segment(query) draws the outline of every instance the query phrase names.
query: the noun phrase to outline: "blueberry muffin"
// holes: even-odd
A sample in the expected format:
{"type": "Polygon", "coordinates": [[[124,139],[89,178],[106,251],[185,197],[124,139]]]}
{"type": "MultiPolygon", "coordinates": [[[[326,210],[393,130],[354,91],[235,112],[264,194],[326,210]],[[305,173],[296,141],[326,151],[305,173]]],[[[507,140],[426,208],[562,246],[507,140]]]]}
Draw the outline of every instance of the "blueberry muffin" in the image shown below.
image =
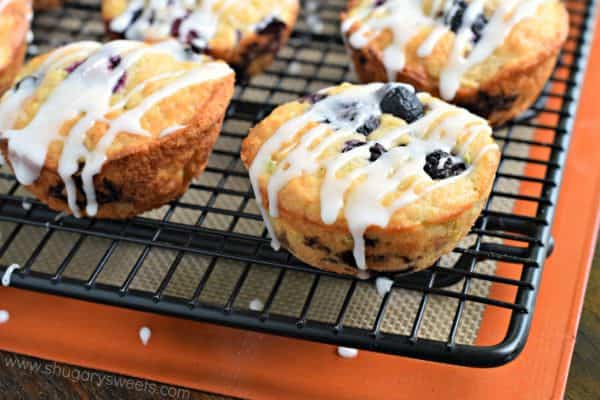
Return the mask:
{"type": "Polygon", "coordinates": [[[150,45],[134,41],[115,41],[104,45],[94,42],[82,42],[69,45],[33,59],[20,72],[17,83],[0,99],[0,147],[18,181],[53,209],[81,216],[95,216],[114,219],[128,218],[167,203],[185,192],[191,180],[203,171],[214,143],[219,134],[225,112],[234,90],[234,73],[226,64],[187,52],[176,40],[150,45]]]}
{"type": "Polygon", "coordinates": [[[298,0],[223,0],[103,0],[102,7],[103,16],[108,30],[114,36],[137,40],[158,41],[170,36],[177,38],[195,52],[208,54],[229,63],[240,76],[250,76],[260,73],[270,65],[275,55],[288,39],[295,24],[299,7],[298,0]]]}
{"type": "Polygon", "coordinates": [[[342,30],[357,73],[363,82],[382,81],[397,81],[410,83],[420,90],[426,91],[471,110],[495,125],[502,124],[528,108],[538,96],[552,71],[569,30],[568,15],[563,2],[556,0],[350,0],[347,11],[342,16],[342,30]]]}
{"type": "Polygon", "coordinates": [[[333,272],[361,276],[367,271],[403,272],[416,271],[429,267],[442,255],[452,250],[461,238],[465,236],[480,213],[489,195],[500,155],[487,122],[463,109],[448,104],[426,93],[415,93],[412,86],[396,83],[365,85],[343,85],[325,90],[301,100],[281,106],[252,130],[243,145],[242,159],[249,171],[252,184],[275,248],[282,246],[310,265],[333,272]]]}
{"type": "Polygon", "coordinates": [[[63,0],[34,0],[34,6],[35,10],[45,10],[57,8],[61,6],[63,2],[63,0]]]}
{"type": "Polygon", "coordinates": [[[32,13],[30,0],[0,0],[0,95],[11,86],[15,77],[22,65],[27,45],[27,36],[29,29],[29,23],[32,13]]]}

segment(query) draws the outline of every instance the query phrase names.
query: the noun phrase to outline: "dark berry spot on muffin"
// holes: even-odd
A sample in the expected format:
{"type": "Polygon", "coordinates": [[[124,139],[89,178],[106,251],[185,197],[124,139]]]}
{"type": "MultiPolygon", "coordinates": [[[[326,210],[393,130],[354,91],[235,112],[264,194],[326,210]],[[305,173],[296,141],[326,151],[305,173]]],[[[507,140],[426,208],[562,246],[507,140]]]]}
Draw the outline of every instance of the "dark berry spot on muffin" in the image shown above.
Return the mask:
{"type": "Polygon", "coordinates": [[[383,113],[391,114],[406,121],[406,122],[411,123],[419,119],[424,116],[424,107],[414,92],[405,86],[393,86],[389,88],[390,85],[386,85],[383,90],[387,89],[380,104],[381,109],[383,113]]]}
{"type": "Polygon", "coordinates": [[[387,152],[387,150],[384,146],[379,143],[375,143],[375,144],[371,146],[369,150],[370,152],[370,161],[373,162],[377,161],[383,154],[387,152]]]}
{"type": "Polygon", "coordinates": [[[305,96],[299,101],[305,103],[315,104],[328,97],[328,95],[324,93],[316,93],[305,96]]]}
{"type": "Polygon", "coordinates": [[[125,70],[122,75],[121,75],[114,88],[113,89],[113,93],[115,93],[117,92],[125,86],[127,78],[127,73],[125,70]]]}
{"type": "Polygon", "coordinates": [[[479,14],[476,19],[473,23],[471,27],[471,29],[474,35],[474,37],[473,42],[478,43],[482,37],[482,33],[484,29],[488,22],[488,20],[485,15],[481,14],[479,14]]]}
{"type": "Polygon", "coordinates": [[[286,248],[290,248],[290,245],[288,237],[286,232],[284,231],[277,233],[277,235],[278,239],[282,247],[286,248]]]}
{"type": "Polygon", "coordinates": [[[452,5],[444,17],[444,22],[454,33],[458,32],[462,25],[464,15],[466,10],[468,6],[467,2],[463,0],[454,0],[452,5]]]}
{"type": "MultiPolygon", "coordinates": [[[[454,0],[453,4],[444,16],[444,24],[450,27],[451,31],[457,33],[461,29],[466,11],[469,5],[465,0],[454,0]]],[[[489,21],[484,14],[480,13],[470,27],[473,34],[472,42],[477,43],[481,38],[482,32],[489,21]]]]}
{"type": "Polygon", "coordinates": [[[186,38],[185,37],[185,42],[195,53],[200,54],[205,53],[208,48],[208,43],[206,39],[202,37],[198,31],[194,30],[190,30],[186,38]]]}
{"type": "Polygon", "coordinates": [[[104,177],[102,185],[102,189],[97,191],[97,200],[98,204],[104,204],[121,200],[121,190],[111,181],[105,178],[104,177]]]}
{"type": "Polygon", "coordinates": [[[518,95],[491,95],[483,91],[478,91],[477,100],[471,103],[465,104],[458,104],[468,109],[478,115],[484,117],[488,117],[496,111],[504,111],[510,109],[518,98],[518,95]]]}
{"type": "Polygon", "coordinates": [[[376,116],[370,116],[363,125],[358,128],[357,132],[363,135],[367,136],[372,132],[377,129],[380,125],[380,118],[376,116]]]}
{"type": "Polygon", "coordinates": [[[66,68],[65,67],[65,71],[69,74],[73,73],[77,68],[85,62],[85,60],[80,60],[82,61],[78,61],[70,65],[66,68]]]}
{"type": "Polygon", "coordinates": [[[349,140],[345,142],[344,146],[342,149],[342,153],[345,153],[350,151],[357,147],[359,147],[365,145],[367,143],[359,140],[352,139],[354,140],[349,140]]]}
{"type": "Polygon", "coordinates": [[[28,75],[30,76],[26,76],[17,82],[14,87],[14,91],[18,91],[24,84],[28,83],[33,84],[35,85],[38,81],[39,78],[33,75],[28,75]]]}
{"type": "Polygon", "coordinates": [[[339,103],[338,107],[336,111],[340,119],[348,121],[353,122],[358,118],[360,114],[359,105],[357,102],[349,102],[347,103],[339,103]]]}
{"type": "Polygon", "coordinates": [[[121,56],[119,55],[114,55],[109,58],[109,70],[113,70],[119,66],[122,60],[121,56]]]}
{"type": "Polygon", "coordinates": [[[401,259],[405,262],[403,263],[410,264],[414,261],[409,257],[405,256],[401,256],[401,259]]]}
{"type": "Polygon", "coordinates": [[[380,241],[376,238],[371,238],[367,236],[364,237],[366,247],[376,247],[379,242],[380,241]]]}
{"type": "Polygon", "coordinates": [[[179,17],[181,18],[176,18],[173,22],[171,26],[171,36],[175,37],[179,37],[179,34],[181,25],[185,18],[183,17],[179,17]]]}
{"type": "Polygon", "coordinates": [[[50,187],[48,192],[49,196],[60,200],[66,201],[67,197],[65,191],[65,186],[63,182],[59,182],[58,184],[51,186],[50,187]]]}
{"type": "Polygon", "coordinates": [[[310,248],[322,251],[326,253],[331,253],[331,249],[323,244],[319,239],[318,237],[306,237],[304,240],[304,245],[310,248]]]}
{"type": "Polygon", "coordinates": [[[466,170],[466,165],[456,157],[454,157],[450,154],[442,150],[437,150],[426,156],[426,164],[424,167],[425,172],[434,180],[444,179],[459,175],[466,170]]]}
{"type": "Polygon", "coordinates": [[[278,18],[273,16],[269,16],[261,21],[256,26],[256,32],[260,35],[279,35],[287,26],[285,22],[278,18]]]}
{"type": "Polygon", "coordinates": [[[156,12],[153,8],[148,19],[148,23],[151,25],[153,25],[155,23],[156,17],[156,12]]]}
{"type": "Polygon", "coordinates": [[[132,13],[131,18],[128,23],[124,30],[120,32],[116,31],[114,31],[115,33],[122,34],[128,30],[131,26],[139,20],[143,13],[143,8],[138,8],[132,13]]]}
{"type": "Polygon", "coordinates": [[[337,256],[343,263],[351,266],[355,268],[358,268],[353,252],[350,250],[340,253],[338,253],[337,256]]]}
{"type": "Polygon", "coordinates": [[[312,248],[315,248],[319,243],[319,241],[317,237],[306,237],[305,236],[304,241],[305,246],[312,248]]]}
{"type": "Polygon", "coordinates": [[[374,6],[377,7],[379,7],[386,3],[387,0],[375,0],[374,6]]]}

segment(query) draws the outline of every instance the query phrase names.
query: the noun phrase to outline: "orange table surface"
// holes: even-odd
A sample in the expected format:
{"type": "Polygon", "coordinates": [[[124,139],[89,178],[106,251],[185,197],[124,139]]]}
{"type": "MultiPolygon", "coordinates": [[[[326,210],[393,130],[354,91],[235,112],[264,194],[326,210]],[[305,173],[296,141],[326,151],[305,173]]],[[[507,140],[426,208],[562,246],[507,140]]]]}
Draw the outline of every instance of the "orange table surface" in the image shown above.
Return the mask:
{"type": "MultiPolygon", "coordinates": [[[[594,97],[600,89],[600,69],[591,66],[586,74],[582,96],[554,224],[555,251],[546,264],[528,343],[523,352],[515,361],[498,368],[480,369],[452,366],[362,351],[357,359],[345,360],[335,355],[335,347],[222,327],[57,297],[10,288],[0,290],[0,307],[11,311],[11,322],[0,326],[0,349],[92,368],[208,391],[246,398],[351,399],[529,399],[562,399],[571,358],[596,236],[600,220],[600,113],[594,97]],[[153,335],[148,347],[141,346],[137,332],[142,325],[152,326],[153,335]]],[[[596,32],[590,66],[600,65],[600,33],[596,32]]],[[[481,334],[485,336],[491,321],[484,321],[481,334]]]]}

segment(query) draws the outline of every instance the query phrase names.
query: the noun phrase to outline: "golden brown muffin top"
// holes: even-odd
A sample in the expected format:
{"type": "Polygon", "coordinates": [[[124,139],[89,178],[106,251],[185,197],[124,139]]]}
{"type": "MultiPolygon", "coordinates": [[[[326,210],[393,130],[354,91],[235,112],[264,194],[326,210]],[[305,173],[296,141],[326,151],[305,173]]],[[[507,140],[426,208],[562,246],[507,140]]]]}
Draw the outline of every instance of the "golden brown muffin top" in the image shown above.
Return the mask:
{"type": "Polygon", "coordinates": [[[380,54],[392,82],[397,72],[407,69],[439,81],[439,86],[441,97],[449,101],[454,98],[459,87],[477,88],[483,83],[493,78],[502,68],[521,67],[538,63],[548,54],[555,54],[565,40],[568,29],[568,16],[564,4],[558,0],[351,0],[347,12],[343,16],[342,29],[348,39],[349,45],[357,49],[372,45],[380,54]]]}
{"type": "MultiPolygon", "coordinates": [[[[7,142],[9,159],[18,181],[27,186],[36,181],[42,168],[48,168],[58,172],[68,188],[74,174],[81,174],[88,199],[88,209],[93,204],[93,179],[107,160],[123,157],[154,141],[167,140],[172,133],[183,129],[201,114],[200,106],[211,98],[214,83],[234,73],[224,62],[216,62],[207,57],[190,54],[176,41],[168,41],[154,46],[132,41],[114,41],[103,45],[95,42],[82,42],[69,45],[33,59],[23,68],[14,87],[0,99],[0,137],[7,142]]],[[[94,215],[96,210],[90,209],[86,214],[94,215]]],[[[76,204],[70,204],[72,209],[76,210],[76,204]]],[[[76,195],[69,198],[75,202],[76,195]]]]}
{"type": "Polygon", "coordinates": [[[272,1],[258,0],[103,0],[103,18],[108,21],[109,30],[128,39],[156,41],[171,37],[177,38],[200,54],[208,49],[229,49],[235,47],[246,35],[259,34],[274,29],[279,25],[292,24],[295,19],[298,7],[298,0],[276,0],[272,1]]]}
{"type": "MultiPolygon", "coordinates": [[[[243,146],[242,159],[249,170],[257,202],[264,207],[264,214],[276,218],[281,212],[321,224],[345,226],[353,234],[355,245],[360,247],[366,230],[375,227],[401,230],[420,224],[448,219],[484,198],[495,173],[499,158],[499,151],[491,136],[491,129],[485,120],[424,93],[415,94],[410,85],[377,83],[368,85],[344,85],[324,90],[306,99],[281,106],[251,131],[243,146]]],[[[364,251],[358,251],[357,263],[364,266],[364,251]]]]}

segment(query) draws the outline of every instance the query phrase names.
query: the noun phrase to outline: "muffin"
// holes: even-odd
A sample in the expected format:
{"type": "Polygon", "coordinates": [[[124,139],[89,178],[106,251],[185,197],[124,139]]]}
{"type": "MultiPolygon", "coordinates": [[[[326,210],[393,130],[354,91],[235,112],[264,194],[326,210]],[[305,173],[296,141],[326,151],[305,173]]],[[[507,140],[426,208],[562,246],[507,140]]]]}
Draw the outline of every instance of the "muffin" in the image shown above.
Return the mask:
{"type": "Polygon", "coordinates": [[[63,2],[63,0],[34,0],[34,6],[35,10],[44,10],[57,8],[61,6],[63,2]]]}
{"type": "Polygon", "coordinates": [[[69,45],[33,59],[20,71],[17,84],[0,99],[0,147],[18,181],[43,202],[55,210],[70,213],[76,216],[97,216],[103,218],[124,219],[160,206],[178,197],[186,191],[191,180],[204,170],[213,145],[219,134],[225,112],[234,91],[234,74],[227,64],[188,52],[175,40],[154,45],[132,41],[115,41],[103,45],[95,42],[82,42],[69,45]]]}
{"type": "Polygon", "coordinates": [[[177,38],[195,52],[204,53],[227,62],[235,69],[239,76],[250,76],[260,73],[270,65],[279,49],[286,43],[295,24],[299,7],[298,0],[265,1],[261,0],[223,0],[102,0],[102,12],[107,28],[112,36],[155,42],[171,36],[177,38]]]}
{"type": "Polygon", "coordinates": [[[15,77],[22,65],[27,45],[27,36],[29,29],[29,23],[32,13],[30,0],[0,0],[0,95],[11,86],[15,77]]]}
{"type": "Polygon", "coordinates": [[[563,3],[558,0],[513,0],[509,1],[491,0],[351,0],[342,18],[342,30],[357,73],[362,82],[385,81],[397,81],[409,83],[422,90],[464,107],[485,118],[493,125],[499,125],[523,112],[535,101],[555,66],[560,50],[566,39],[569,27],[568,14],[563,3]]]}
{"type": "Polygon", "coordinates": [[[307,264],[332,272],[362,276],[366,271],[397,272],[418,271],[431,266],[442,255],[452,250],[467,233],[481,211],[489,195],[501,153],[491,137],[491,129],[485,120],[425,93],[416,94],[412,86],[396,83],[366,85],[343,85],[325,90],[303,99],[280,106],[268,117],[253,128],[243,144],[242,159],[249,171],[255,195],[276,248],[282,245],[307,264]]]}

